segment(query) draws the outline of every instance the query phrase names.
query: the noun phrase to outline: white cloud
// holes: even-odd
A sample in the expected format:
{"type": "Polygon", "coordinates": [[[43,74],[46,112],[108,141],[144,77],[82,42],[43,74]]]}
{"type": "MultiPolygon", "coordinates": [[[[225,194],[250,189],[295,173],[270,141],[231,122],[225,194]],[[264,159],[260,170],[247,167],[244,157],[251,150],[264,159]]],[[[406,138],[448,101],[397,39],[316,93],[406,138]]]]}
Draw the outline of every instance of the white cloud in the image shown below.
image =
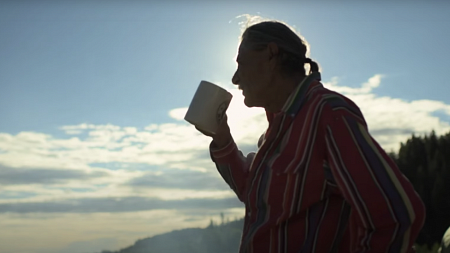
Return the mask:
{"type": "Polygon", "coordinates": [[[353,100],[360,108],[364,115],[369,127],[369,130],[382,147],[389,151],[398,151],[401,142],[405,142],[414,133],[417,135],[429,134],[431,130],[435,130],[437,134],[443,134],[450,131],[450,124],[433,115],[440,110],[450,115],[450,106],[440,101],[426,100],[422,100],[408,101],[401,99],[384,96],[378,96],[373,93],[373,89],[379,86],[384,75],[375,75],[359,88],[355,88],[344,86],[339,86],[337,78],[332,79],[331,82],[324,83],[325,87],[343,94],[353,100]]]}
{"type": "Polygon", "coordinates": [[[169,112],[170,117],[171,117],[177,120],[183,120],[185,115],[187,111],[187,107],[183,107],[185,108],[178,108],[174,109],[169,112]]]}
{"type": "Polygon", "coordinates": [[[383,78],[385,76],[378,74],[370,78],[367,82],[363,83],[361,87],[359,88],[355,88],[344,86],[342,86],[338,85],[340,79],[336,77],[332,78],[330,82],[324,83],[324,85],[330,89],[337,92],[344,94],[350,95],[351,94],[367,94],[371,92],[375,88],[379,87],[381,80],[382,76],[383,78]]]}
{"type": "MultiPolygon", "coordinates": [[[[77,198],[119,196],[151,196],[163,198],[174,196],[181,198],[188,196],[204,196],[221,198],[225,196],[220,190],[209,194],[205,191],[168,189],[154,189],[150,194],[148,189],[140,189],[130,186],[125,186],[126,182],[144,176],[145,172],[137,168],[158,168],[158,173],[164,173],[174,169],[180,169],[207,172],[216,171],[207,153],[210,138],[202,135],[191,125],[183,120],[187,107],[170,110],[169,116],[180,121],[175,123],[152,124],[142,129],[131,126],[121,127],[109,124],[102,125],[84,124],[69,126],[62,126],[61,130],[67,134],[67,138],[57,138],[51,135],[35,132],[22,132],[15,135],[0,132],[0,165],[19,170],[35,170],[42,169],[59,171],[64,170],[77,171],[81,173],[66,174],[65,180],[55,182],[50,190],[46,185],[11,185],[1,186],[0,190],[18,193],[34,192],[38,194],[27,199],[32,200],[65,197],[77,198]],[[107,173],[95,178],[72,178],[66,175],[91,175],[107,171],[107,173]],[[69,189],[84,188],[92,188],[85,192],[76,192],[69,189]],[[116,162],[119,167],[111,169],[107,166],[116,162]],[[103,184],[105,187],[90,187],[94,184],[103,184]]],[[[323,84],[328,88],[342,93],[354,101],[361,109],[368,123],[369,130],[380,144],[387,150],[398,150],[400,142],[406,141],[412,133],[421,134],[428,133],[434,129],[438,135],[450,131],[449,123],[438,118],[434,113],[438,112],[450,114],[450,106],[440,101],[424,100],[409,101],[385,96],[377,96],[373,91],[381,85],[384,76],[376,74],[358,88],[339,85],[339,78],[334,78],[323,84]]],[[[240,147],[254,146],[268,125],[264,109],[244,107],[242,92],[231,87],[233,98],[227,113],[231,130],[234,138],[240,147]]],[[[4,198],[1,202],[13,201],[4,198]]],[[[230,190],[227,194],[232,194],[230,190]]]]}

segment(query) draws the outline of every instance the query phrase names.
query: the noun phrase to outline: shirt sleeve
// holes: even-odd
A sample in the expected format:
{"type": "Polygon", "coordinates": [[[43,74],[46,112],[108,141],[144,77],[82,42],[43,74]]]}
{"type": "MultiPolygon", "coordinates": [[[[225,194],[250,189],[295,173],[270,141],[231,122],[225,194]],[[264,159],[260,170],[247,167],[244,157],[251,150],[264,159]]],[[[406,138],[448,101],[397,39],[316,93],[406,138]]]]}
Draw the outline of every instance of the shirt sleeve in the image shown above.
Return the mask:
{"type": "Polygon", "coordinates": [[[368,131],[364,118],[346,110],[338,110],[334,111],[330,109],[329,116],[330,120],[326,126],[326,156],[334,178],[343,197],[352,206],[351,222],[352,252],[411,252],[413,244],[424,222],[425,210],[423,203],[410,182],[400,171],[394,162],[371,136],[368,131]]]}
{"type": "Polygon", "coordinates": [[[249,169],[255,155],[254,151],[245,156],[243,154],[238,148],[234,140],[231,140],[229,144],[222,148],[218,149],[214,147],[213,143],[211,143],[210,148],[210,152],[211,158],[217,167],[218,171],[225,181],[236,194],[240,201],[245,202],[245,188],[249,169]]]}

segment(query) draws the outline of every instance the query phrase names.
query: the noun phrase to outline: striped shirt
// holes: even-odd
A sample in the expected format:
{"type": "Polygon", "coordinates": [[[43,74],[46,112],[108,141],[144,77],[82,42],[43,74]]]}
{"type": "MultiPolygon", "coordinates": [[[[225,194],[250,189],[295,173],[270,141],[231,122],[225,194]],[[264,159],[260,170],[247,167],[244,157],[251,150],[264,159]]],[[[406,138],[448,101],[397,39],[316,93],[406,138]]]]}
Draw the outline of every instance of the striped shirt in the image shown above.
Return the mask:
{"type": "Polygon", "coordinates": [[[314,73],[303,80],[290,96],[281,111],[275,114],[267,113],[269,126],[258,142],[258,151],[244,156],[233,141],[221,149],[210,146],[211,157],[221,175],[240,200],[245,204],[245,219],[240,248],[240,253],[359,252],[412,252],[412,246],[424,222],[425,210],[423,203],[411,184],[399,170],[393,161],[370,135],[364,118],[358,107],[345,96],[327,89],[320,83],[320,73],[314,73]]]}

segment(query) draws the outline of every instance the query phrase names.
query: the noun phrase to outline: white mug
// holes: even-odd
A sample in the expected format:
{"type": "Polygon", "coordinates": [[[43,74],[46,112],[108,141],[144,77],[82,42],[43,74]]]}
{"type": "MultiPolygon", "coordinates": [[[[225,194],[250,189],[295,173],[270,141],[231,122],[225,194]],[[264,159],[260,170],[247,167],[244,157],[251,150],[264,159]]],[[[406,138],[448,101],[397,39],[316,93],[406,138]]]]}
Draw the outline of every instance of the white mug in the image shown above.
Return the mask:
{"type": "Polygon", "coordinates": [[[198,128],[203,131],[211,134],[215,134],[223,118],[232,98],[232,94],[226,90],[210,82],[202,80],[199,85],[186,114],[184,119],[198,128]]]}

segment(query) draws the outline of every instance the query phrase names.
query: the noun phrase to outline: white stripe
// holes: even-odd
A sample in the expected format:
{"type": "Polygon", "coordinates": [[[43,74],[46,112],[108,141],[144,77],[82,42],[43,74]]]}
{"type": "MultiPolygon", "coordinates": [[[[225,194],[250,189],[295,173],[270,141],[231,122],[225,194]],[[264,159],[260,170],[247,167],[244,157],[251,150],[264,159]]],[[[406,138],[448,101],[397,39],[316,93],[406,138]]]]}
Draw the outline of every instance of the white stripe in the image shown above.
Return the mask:
{"type": "Polygon", "coordinates": [[[226,156],[233,152],[235,150],[236,150],[237,147],[235,145],[233,148],[224,154],[218,155],[217,156],[216,152],[212,152],[212,153],[215,159],[216,158],[221,158],[226,156]]]}
{"type": "MultiPolygon", "coordinates": [[[[292,159],[290,164],[287,166],[285,170],[287,171],[291,170],[289,169],[294,166],[297,167],[297,164],[301,164],[304,159],[305,155],[306,156],[305,152],[301,152],[298,150],[302,147],[306,148],[304,149],[305,151],[307,146],[308,148],[308,143],[307,141],[305,146],[302,146],[303,142],[302,140],[304,139],[306,134],[307,134],[305,130],[304,129],[310,125],[306,124],[303,124],[303,126],[301,130],[299,130],[301,134],[297,142],[297,147],[296,149],[294,158],[292,159]],[[298,163],[297,162],[300,156],[302,156],[301,161],[298,163]]],[[[304,118],[309,118],[309,116],[313,110],[310,109],[316,109],[316,110],[313,111],[316,112],[317,109],[318,108],[313,108],[311,107],[307,112],[306,117],[304,118]]],[[[317,97],[312,103],[313,104],[315,104],[315,100],[319,99],[321,97],[317,97]]],[[[309,135],[308,135],[305,137],[309,137],[309,135]]]]}

